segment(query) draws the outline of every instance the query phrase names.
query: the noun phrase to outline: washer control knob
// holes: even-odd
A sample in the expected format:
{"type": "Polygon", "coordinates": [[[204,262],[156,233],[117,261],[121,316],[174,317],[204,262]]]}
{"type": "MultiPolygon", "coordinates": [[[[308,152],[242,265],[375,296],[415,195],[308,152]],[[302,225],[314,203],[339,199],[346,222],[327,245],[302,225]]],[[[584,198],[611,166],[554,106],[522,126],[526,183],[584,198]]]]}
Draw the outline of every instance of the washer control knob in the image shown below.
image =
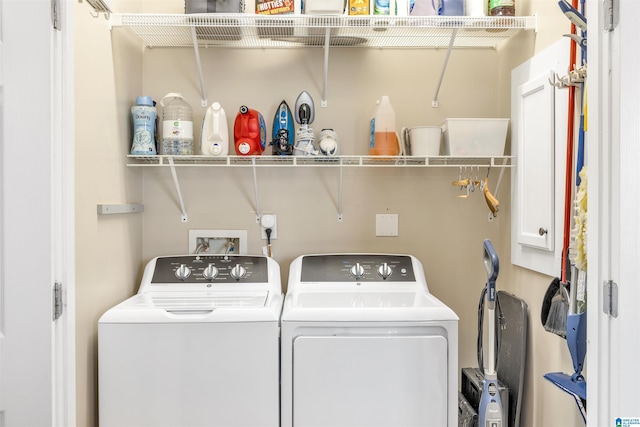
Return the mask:
{"type": "Polygon", "coordinates": [[[358,279],[362,278],[364,276],[365,272],[364,268],[359,264],[361,263],[356,263],[350,270],[351,275],[358,279]]]}
{"type": "Polygon", "coordinates": [[[191,274],[191,270],[187,265],[183,264],[182,264],[176,269],[175,274],[176,278],[180,280],[184,280],[188,278],[191,274]]]}
{"type": "Polygon", "coordinates": [[[388,278],[393,272],[392,268],[385,261],[378,269],[378,274],[384,279],[388,278]]]}
{"type": "Polygon", "coordinates": [[[231,269],[230,274],[233,279],[238,280],[242,279],[246,274],[246,268],[245,268],[239,264],[237,264],[231,269]]]}
{"type": "Polygon", "coordinates": [[[203,277],[208,280],[212,280],[213,279],[218,275],[218,271],[217,267],[213,264],[209,264],[203,271],[203,277]]]}

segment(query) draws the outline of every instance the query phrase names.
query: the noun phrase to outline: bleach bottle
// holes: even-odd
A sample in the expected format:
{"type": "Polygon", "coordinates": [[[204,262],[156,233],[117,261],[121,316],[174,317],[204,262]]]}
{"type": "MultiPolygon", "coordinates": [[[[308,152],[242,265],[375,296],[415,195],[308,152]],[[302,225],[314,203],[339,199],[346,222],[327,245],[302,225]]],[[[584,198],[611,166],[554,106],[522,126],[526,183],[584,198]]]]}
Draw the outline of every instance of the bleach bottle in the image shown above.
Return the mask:
{"type": "Polygon", "coordinates": [[[208,107],[203,120],[200,144],[200,152],[202,155],[219,156],[224,156],[228,155],[229,149],[229,135],[227,121],[225,112],[219,102],[214,102],[208,107]]]}
{"type": "Polygon", "coordinates": [[[151,97],[147,96],[138,96],[136,99],[136,105],[131,108],[133,123],[133,140],[130,153],[133,155],[157,155],[155,139],[155,128],[157,112],[151,97]]]}
{"type": "Polygon", "coordinates": [[[256,110],[248,108],[247,106],[243,105],[236,116],[234,124],[234,138],[236,154],[244,156],[253,155],[259,155],[264,151],[266,144],[266,128],[264,119],[261,113],[256,110]]]}

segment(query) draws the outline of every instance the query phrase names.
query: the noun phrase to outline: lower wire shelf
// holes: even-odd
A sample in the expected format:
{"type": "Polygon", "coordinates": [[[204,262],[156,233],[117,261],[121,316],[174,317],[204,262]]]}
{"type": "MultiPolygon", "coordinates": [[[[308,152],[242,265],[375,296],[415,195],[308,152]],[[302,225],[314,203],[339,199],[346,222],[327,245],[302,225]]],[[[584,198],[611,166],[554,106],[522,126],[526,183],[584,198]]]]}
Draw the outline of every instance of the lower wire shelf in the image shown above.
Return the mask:
{"type": "Polygon", "coordinates": [[[170,169],[181,211],[181,222],[189,222],[181,191],[176,169],[180,167],[239,167],[252,168],[255,193],[255,200],[256,222],[260,222],[261,214],[259,200],[257,169],[268,167],[274,168],[297,167],[329,167],[338,168],[339,172],[338,215],[338,222],[342,222],[342,203],[343,171],[344,167],[352,167],[423,168],[427,167],[449,168],[453,167],[469,169],[482,168],[509,168],[513,166],[514,156],[476,156],[472,157],[450,156],[435,156],[431,157],[413,156],[275,156],[268,155],[248,156],[220,156],[186,155],[173,156],[157,155],[142,156],[136,155],[127,155],[128,161],[127,166],[134,167],[166,167],[170,169]]]}

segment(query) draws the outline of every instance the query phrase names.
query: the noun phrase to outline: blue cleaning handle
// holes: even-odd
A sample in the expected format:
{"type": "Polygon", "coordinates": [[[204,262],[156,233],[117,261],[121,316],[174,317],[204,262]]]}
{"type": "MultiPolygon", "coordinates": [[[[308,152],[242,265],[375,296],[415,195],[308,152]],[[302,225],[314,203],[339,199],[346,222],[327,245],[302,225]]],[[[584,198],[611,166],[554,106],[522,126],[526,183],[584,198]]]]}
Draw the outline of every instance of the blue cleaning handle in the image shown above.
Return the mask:
{"type": "Polygon", "coordinates": [[[585,17],[576,9],[569,3],[565,0],[559,0],[558,4],[561,10],[567,17],[571,22],[583,31],[587,31],[587,21],[585,17]]]}
{"type": "Polygon", "coordinates": [[[492,243],[488,238],[484,242],[484,262],[488,277],[487,286],[488,297],[488,301],[493,302],[496,298],[495,286],[496,282],[499,272],[499,259],[494,247],[492,243]]]}

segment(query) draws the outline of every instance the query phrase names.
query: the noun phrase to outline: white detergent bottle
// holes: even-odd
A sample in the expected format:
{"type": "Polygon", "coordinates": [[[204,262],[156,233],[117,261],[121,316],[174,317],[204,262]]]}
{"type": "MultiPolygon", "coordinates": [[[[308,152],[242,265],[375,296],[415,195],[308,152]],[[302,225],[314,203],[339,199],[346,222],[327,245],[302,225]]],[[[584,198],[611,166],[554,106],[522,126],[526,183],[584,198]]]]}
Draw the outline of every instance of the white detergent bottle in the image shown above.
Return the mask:
{"type": "Polygon", "coordinates": [[[207,109],[205,116],[203,120],[200,142],[200,152],[202,155],[217,156],[227,156],[229,152],[229,134],[227,120],[225,112],[219,102],[213,102],[207,109]]]}

